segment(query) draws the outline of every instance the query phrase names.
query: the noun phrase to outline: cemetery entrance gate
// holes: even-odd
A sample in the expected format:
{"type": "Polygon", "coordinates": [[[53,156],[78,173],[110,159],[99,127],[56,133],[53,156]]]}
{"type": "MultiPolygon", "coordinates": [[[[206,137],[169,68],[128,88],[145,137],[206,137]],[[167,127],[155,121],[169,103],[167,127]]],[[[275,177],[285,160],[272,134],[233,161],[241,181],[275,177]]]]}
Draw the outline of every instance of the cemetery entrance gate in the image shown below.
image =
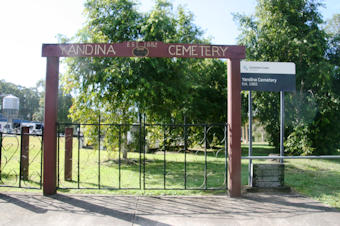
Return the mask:
{"type": "Polygon", "coordinates": [[[128,42],[104,44],[100,43],[74,44],[43,44],[42,49],[42,56],[47,58],[46,86],[45,95],[44,139],[43,176],[43,191],[44,195],[51,195],[56,193],[57,181],[57,106],[59,63],[59,57],[154,57],[177,58],[226,58],[228,70],[228,122],[227,126],[228,152],[228,189],[230,196],[237,197],[241,195],[241,95],[240,60],[245,58],[245,47],[233,45],[217,45],[189,44],[154,42],[140,42],[128,41],[128,42]]]}

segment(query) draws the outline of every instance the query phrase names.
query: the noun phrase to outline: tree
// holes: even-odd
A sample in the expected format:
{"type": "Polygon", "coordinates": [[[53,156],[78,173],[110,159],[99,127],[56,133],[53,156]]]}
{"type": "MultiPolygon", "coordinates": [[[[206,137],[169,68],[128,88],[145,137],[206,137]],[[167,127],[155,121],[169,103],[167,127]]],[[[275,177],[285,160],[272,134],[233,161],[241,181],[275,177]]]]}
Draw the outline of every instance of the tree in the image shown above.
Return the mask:
{"type": "Polygon", "coordinates": [[[329,46],[327,53],[327,56],[330,62],[334,65],[333,70],[332,82],[333,86],[333,92],[338,96],[340,96],[340,69],[339,64],[340,66],[340,14],[336,14],[331,18],[333,19],[328,20],[326,26],[325,25],[325,30],[328,36],[328,40],[329,46]]]}
{"type": "MultiPolygon", "coordinates": [[[[224,120],[226,105],[225,101],[226,93],[226,67],[222,61],[214,60],[151,58],[68,58],[67,63],[69,69],[64,83],[67,90],[76,94],[71,111],[71,116],[74,121],[85,122],[98,122],[98,117],[100,113],[102,122],[111,123],[134,123],[137,119],[137,111],[143,114],[154,122],[183,122],[183,117],[187,116],[187,122],[214,122],[224,120]]],[[[165,42],[208,43],[208,41],[202,38],[202,32],[193,22],[193,15],[180,6],[176,12],[168,1],[162,0],[156,1],[154,7],[150,12],[143,14],[138,12],[135,7],[135,2],[131,0],[117,0],[113,1],[95,0],[88,0],[85,5],[88,20],[84,27],[73,40],[81,42],[112,42],[135,41],[161,41],[165,42]]],[[[112,137],[117,137],[117,131],[111,131],[111,137],[108,145],[113,149],[115,141],[112,137]]],[[[125,128],[122,132],[124,138],[126,139],[129,128],[125,128]]]]}
{"type": "MultiPolygon", "coordinates": [[[[278,1],[258,0],[255,15],[250,17],[236,14],[235,18],[240,24],[241,32],[239,43],[246,46],[247,60],[261,61],[294,62],[296,66],[296,73],[297,93],[287,94],[285,100],[287,107],[288,124],[285,130],[287,140],[286,145],[286,151],[290,153],[305,154],[325,154],[334,152],[339,146],[339,136],[333,133],[339,128],[338,116],[339,100],[332,90],[332,73],[334,66],[330,60],[325,57],[330,48],[325,31],[319,27],[323,22],[318,9],[322,5],[318,1],[310,0],[278,1]],[[332,138],[326,140],[326,136],[332,138]]],[[[272,144],[279,148],[279,93],[255,92],[254,99],[257,116],[264,125],[272,144]]]]}
{"type": "MultiPolygon", "coordinates": [[[[71,108],[72,104],[72,98],[71,94],[67,93],[65,89],[64,89],[62,85],[59,86],[58,97],[58,104],[57,121],[60,123],[70,123],[71,121],[70,117],[69,116],[69,109],[71,108]]],[[[39,94],[39,99],[40,97],[39,104],[39,108],[33,115],[33,119],[37,121],[44,121],[44,116],[45,96],[45,81],[43,80],[39,80],[36,85],[36,90],[40,91],[39,94]]],[[[65,127],[61,128],[62,129],[65,127]]]]}

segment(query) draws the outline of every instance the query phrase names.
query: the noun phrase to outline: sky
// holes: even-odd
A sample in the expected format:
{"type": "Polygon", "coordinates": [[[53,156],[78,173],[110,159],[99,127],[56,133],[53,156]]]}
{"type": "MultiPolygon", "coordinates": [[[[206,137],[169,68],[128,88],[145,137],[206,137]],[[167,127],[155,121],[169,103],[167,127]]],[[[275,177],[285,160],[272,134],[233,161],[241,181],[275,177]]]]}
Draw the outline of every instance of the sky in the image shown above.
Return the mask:
{"type": "MultiPolygon", "coordinates": [[[[62,34],[71,37],[81,28],[85,20],[83,13],[83,6],[84,0],[8,0],[0,2],[0,41],[1,45],[0,54],[0,80],[3,80],[27,87],[34,87],[39,80],[45,79],[46,71],[46,59],[41,56],[42,43],[57,43],[57,34],[62,34]]],[[[194,14],[194,23],[200,27],[205,33],[205,37],[211,38],[213,44],[236,44],[239,32],[235,23],[233,20],[232,13],[241,13],[249,15],[253,13],[256,4],[256,0],[171,0],[175,8],[180,4],[184,6],[194,14]]],[[[329,19],[335,14],[340,12],[340,0],[324,0],[325,8],[320,9],[325,20],[329,19]]],[[[138,10],[145,12],[151,10],[154,0],[139,0],[138,10]]]]}

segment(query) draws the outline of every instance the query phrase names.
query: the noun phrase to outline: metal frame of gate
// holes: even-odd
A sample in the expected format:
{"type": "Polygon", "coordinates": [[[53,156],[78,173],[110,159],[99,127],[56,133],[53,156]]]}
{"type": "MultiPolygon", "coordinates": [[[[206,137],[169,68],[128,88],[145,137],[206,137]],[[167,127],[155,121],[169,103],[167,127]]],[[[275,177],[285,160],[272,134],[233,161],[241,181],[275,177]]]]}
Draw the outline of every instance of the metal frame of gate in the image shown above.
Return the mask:
{"type": "Polygon", "coordinates": [[[155,124],[143,123],[141,122],[134,124],[112,124],[92,123],[85,124],[65,123],[58,123],[57,156],[57,189],[92,189],[115,190],[228,190],[228,164],[227,129],[228,127],[226,123],[205,124],[155,124]],[[138,182],[134,184],[135,186],[123,186],[122,181],[130,179],[122,175],[122,132],[122,127],[135,127],[139,129],[138,138],[138,152],[134,152],[138,157],[138,165],[134,167],[139,170],[138,175],[138,182]],[[115,170],[119,170],[114,182],[116,186],[103,186],[101,175],[101,171],[104,152],[101,148],[101,141],[104,135],[103,131],[105,127],[115,128],[119,131],[116,138],[118,142],[116,149],[118,149],[115,165],[119,169],[110,168],[113,175],[115,170]],[[146,141],[147,130],[154,127],[161,127],[163,144],[157,150],[162,154],[162,169],[159,168],[159,173],[163,177],[155,182],[159,186],[148,186],[148,163],[150,156],[160,156],[160,154],[148,153],[145,147],[146,141]],[[96,171],[96,179],[91,179],[97,183],[91,186],[84,186],[87,182],[82,181],[82,176],[85,169],[81,167],[82,164],[80,160],[85,153],[81,146],[80,141],[85,138],[84,134],[80,131],[85,127],[96,127],[98,132],[96,136],[96,148],[87,151],[87,154],[93,152],[92,161],[96,161],[97,165],[91,170],[96,171]],[[72,186],[67,186],[63,176],[63,161],[66,157],[62,157],[63,153],[62,147],[64,144],[61,140],[61,135],[63,131],[58,128],[71,127],[76,128],[72,138],[76,140],[75,154],[73,165],[77,167],[74,171],[76,175],[73,184],[67,184],[72,186]],[[187,173],[192,172],[187,168],[191,164],[187,158],[188,154],[192,158],[196,156],[204,161],[203,168],[201,176],[196,176],[195,179],[200,178],[204,182],[199,186],[193,186],[187,181],[192,177],[187,173]],[[189,132],[190,128],[202,128],[201,151],[193,151],[189,152],[189,132]],[[207,160],[213,157],[220,158],[218,171],[216,173],[222,183],[210,185],[207,179],[212,178],[208,168],[211,163],[207,160]],[[172,136],[170,130],[180,129],[182,133],[179,135],[182,146],[177,148],[177,151],[169,153],[170,147],[170,140],[178,135],[172,136]],[[183,171],[177,171],[171,172],[171,167],[168,166],[167,156],[174,154],[184,158],[175,165],[183,167],[183,171]],[[167,179],[169,172],[173,175],[178,172],[182,173],[182,180],[180,180],[181,186],[168,184],[167,179]],[[216,135],[216,129],[220,132],[220,136],[221,140],[216,150],[209,149],[210,139],[216,135]],[[203,157],[199,154],[203,152],[203,157]],[[210,131],[214,131],[213,135],[210,131]]]}
{"type": "Polygon", "coordinates": [[[42,183],[43,149],[43,134],[36,134],[28,132],[22,128],[20,133],[14,132],[0,132],[0,187],[35,189],[42,189],[43,184],[42,183]],[[31,145],[27,140],[31,140],[31,145]]]}

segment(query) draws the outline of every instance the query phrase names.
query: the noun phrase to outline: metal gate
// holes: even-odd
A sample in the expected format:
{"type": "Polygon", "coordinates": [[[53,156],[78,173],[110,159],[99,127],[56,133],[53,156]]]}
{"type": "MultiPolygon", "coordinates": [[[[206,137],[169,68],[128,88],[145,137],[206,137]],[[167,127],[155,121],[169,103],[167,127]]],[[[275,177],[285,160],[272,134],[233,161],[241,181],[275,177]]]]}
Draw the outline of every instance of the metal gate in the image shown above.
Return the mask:
{"type": "Polygon", "coordinates": [[[227,128],[226,124],[149,124],[140,122],[133,124],[104,124],[99,122],[94,124],[68,124],[58,123],[57,169],[57,188],[62,189],[105,189],[112,190],[125,189],[148,190],[227,190],[227,147],[226,136],[227,128]]]}
{"type": "Polygon", "coordinates": [[[43,136],[41,131],[37,133],[30,131],[28,127],[24,127],[20,130],[16,131],[0,132],[0,187],[10,187],[32,189],[42,189],[42,162],[43,136]]]}

